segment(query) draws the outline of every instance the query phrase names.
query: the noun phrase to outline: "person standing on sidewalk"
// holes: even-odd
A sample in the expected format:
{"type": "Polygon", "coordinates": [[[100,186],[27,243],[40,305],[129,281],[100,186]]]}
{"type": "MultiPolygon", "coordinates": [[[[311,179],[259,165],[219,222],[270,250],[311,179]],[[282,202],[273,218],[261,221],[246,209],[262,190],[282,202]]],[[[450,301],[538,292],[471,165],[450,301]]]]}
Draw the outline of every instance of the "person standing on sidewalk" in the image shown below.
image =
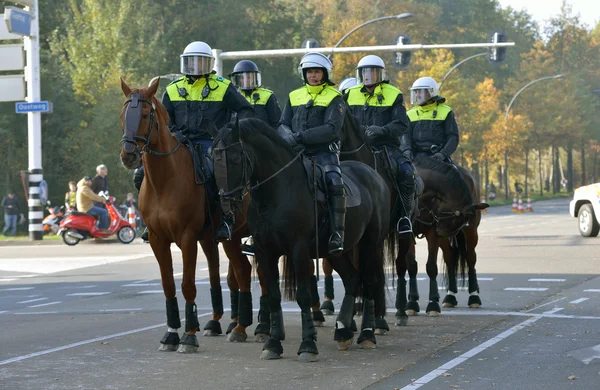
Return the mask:
{"type": "Polygon", "coordinates": [[[5,226],[2,232],[4,236],[10,229],[10,236],[16,236],[16,232],[18,216],[20,211],[18,200],[13,192],[9,191],[6,197],[4,197],[1,204],[4,208],[4,214],[5,226]]]}

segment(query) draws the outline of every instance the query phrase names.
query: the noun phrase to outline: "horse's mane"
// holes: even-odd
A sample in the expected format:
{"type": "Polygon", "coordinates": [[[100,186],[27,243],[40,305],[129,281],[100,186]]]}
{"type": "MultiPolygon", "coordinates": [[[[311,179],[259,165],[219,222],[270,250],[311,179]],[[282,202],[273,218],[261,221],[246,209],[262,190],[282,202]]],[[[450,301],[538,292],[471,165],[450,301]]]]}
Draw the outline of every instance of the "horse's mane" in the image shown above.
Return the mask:
{"type": "Polygon", "coordinates": [[[349,109],[346,109],[345,113],[344,124],[341,130],[343,134],[349,131],[353,131],[357,135],[360,140],[364,142],[364,131],[361,131],[361,125],[357,118],[353,115],[349,109]]]}
{"type": "Polygon", "coordinates": [[[274,143],[279,147],[283,148],[288,151],[292,154],[296,154],[288,143],[287,143],[278,135],[276,131],[263,121],[259,119],[255,118],[247,118],[239,121],[240,134],[244,133],[248,134],[257,133],[267,138],[274,143]]]}
{"type": "Polygon", "coordinates": [[[418,155],[414,161],[414,165],[420,167],[434,171],[441,174],[444,178],[441,182],[447,187],[451,187],[459,192],[460,200],[461,202],[470,204],[473,203],[473,199],[471,191],[468,185],[461,175],[460,171],[451,164],[423,155],[418,155]]]}

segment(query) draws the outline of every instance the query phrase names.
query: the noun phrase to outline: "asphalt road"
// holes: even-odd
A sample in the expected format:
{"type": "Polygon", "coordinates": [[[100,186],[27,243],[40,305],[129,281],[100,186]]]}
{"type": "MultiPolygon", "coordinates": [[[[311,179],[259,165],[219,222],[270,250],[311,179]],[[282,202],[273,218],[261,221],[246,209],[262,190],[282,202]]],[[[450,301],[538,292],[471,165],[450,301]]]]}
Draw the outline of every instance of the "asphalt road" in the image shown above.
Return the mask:
{"type": "MultiPolygon", "coordinates": [[[[276,361],[260,361],[261,345],[252,342],[228,343],[224,337],[199,337],[200,352],[189,355],[157,351],[159,341],[166,329],[164,303],[157,265],[149,246],[138,241],[129,245],[91,241],[71,248],[61,244],[37,246],[0,246],[0,341],[0,389],[162,389],[169,388],[235,389],[360,389],[600,389],[600,238],[583,239],[578,233],[576,220],[568,216],[568,199],[534,203],[534,213],[516,215],[507,207],[492,208],[481,223],[477,265],[483,306],[478,309],[466,308],[467,291],[458,292],[459,308],[445,309],[440,317],[412,316],[407,327],[393,327],[387,335],[378,337],[377,350],[365,351],[354,347],[342,353],[333,340],[333,316],[319,330],[319,362],[299,363],[295,354],[300,342],[300,322],[296,302],[286,302],[284,306],[287,338],[284,342],[284,358],[276,361]]],[[[201,256],[197,271],[198,307],[201,326],[211,317],[207,264],[201,256]]],[[[427,306],[427,282],[424,270],[426,243],[420,240],[417,246],[420,269],[421,309],[427,306]]],[[[181,279],[181,255],[175,250],[175,278],[181,279]]],[[[259,287],[255,282],[253,307],[258,308],[259,287]]],[[[341,298],[343,289],[340,281],[336,281],[336,295],[341,298]]],[[[223,280],[225,307],[229,306],[227,287],[223,280]]],[[[224,274],[228,268],[224,255],[220,271],[224,274]]],[[[390,283],[390,308],[395,294],[390,283]]],[[[387,320],[393,324],[393,308],[387,320]]],[[[229,320],[221,320],[224,329],[229,320]]]]}

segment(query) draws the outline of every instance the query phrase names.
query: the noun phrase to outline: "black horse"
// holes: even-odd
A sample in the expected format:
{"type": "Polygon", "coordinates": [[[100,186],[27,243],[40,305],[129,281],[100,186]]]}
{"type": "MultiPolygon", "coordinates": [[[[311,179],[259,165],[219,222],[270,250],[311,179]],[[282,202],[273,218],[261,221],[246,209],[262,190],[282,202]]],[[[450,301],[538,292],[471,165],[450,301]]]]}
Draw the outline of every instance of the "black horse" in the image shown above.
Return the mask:
{"type": "MultiPolygon", "coordinates": [[[[226,153],[227,178],[230,188],[249,188],[251,199],[248,215],[248,223],[255,242],[256,259],[266,281],[270,312],[270,337],[264,344],[261,359],[279,359],[283,352],[281,341],[285,340],[278,266],[280,256],[285,256],[284,277],[288,297],[296,300],[301,310],[302,328],[302,340],[298,352],[301,361],[315,361],[317,356],[316,333],[310,312],[311,298],[310,278],[312,258],[328,253],[327,244],[327,209],[324,203],[318,204],[318,216],[315,220],[313,195],[301,153],[296,155],[280,136],[260,120],[246,119],[221,130],[214,141],[213,150],[221,154],[226,153]],[[315,224],[319,222],[319,254],[315,253],[315,224]]],[[[353,334],[350,328],[354,310],[355,296],[362,294],[365,307],[358,344],[366,348],[373,347],[376,342],[374,332],[374,296],[384,294],[385,287],[384,266],[384,246],[389,224],[390,194],[384,181],[373,169],[359,162],[345,162],[341,164],[346,183],[354,183],[354,206],[347,209],[347,221],[343,254],[330,258],[334,268],[341,276],[346,292],[336,323],[334,338],[344,350],[352,342],[353,334]],[[359,270],[352,265],[354,255],[358,256],[359,270]]]]}

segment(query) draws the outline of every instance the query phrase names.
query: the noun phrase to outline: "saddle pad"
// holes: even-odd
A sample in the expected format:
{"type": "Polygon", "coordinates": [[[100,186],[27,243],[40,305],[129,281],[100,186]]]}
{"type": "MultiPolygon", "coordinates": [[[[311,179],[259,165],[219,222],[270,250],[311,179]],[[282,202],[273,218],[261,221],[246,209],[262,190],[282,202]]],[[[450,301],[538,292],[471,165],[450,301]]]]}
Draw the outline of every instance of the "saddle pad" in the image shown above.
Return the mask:
{"type": "Polygon", "coordinates": [[[346,196],[346,208],[356,207],[361,204],[361,197],[359,189],[354,181],[343,172],[342,171],[342,176],[344,184],[346,196]]]}

